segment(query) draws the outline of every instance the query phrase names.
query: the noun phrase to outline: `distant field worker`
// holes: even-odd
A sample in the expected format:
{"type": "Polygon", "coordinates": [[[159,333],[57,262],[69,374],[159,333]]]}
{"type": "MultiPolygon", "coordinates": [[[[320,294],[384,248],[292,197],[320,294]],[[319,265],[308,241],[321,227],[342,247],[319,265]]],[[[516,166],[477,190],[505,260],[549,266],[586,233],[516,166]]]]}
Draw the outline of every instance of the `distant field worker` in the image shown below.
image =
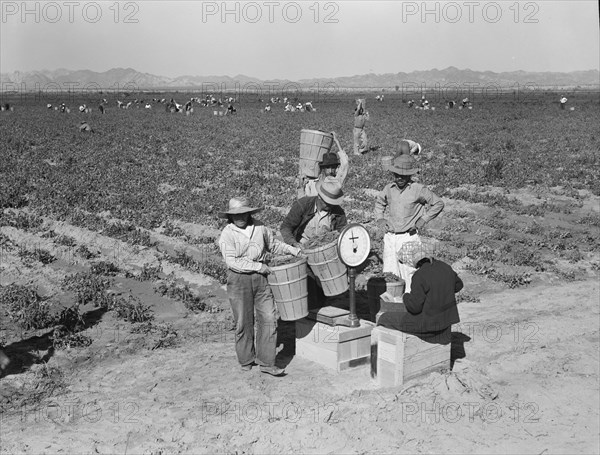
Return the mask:
{"type": "Polygon", "coordinates": [[[411,265],[399,263],[397,253],[405,242],[419,241],[419,231],[430,221],[439,215],[444,207],[443,201],[424,185],[412,181],[412,176],[419,172],[416,160],[408,155],[399,155],[393,161],[389,169],[393,175],[394,181],[386,186],[377,196],[375,204],[374,218],[378,227],[385,230],[383,256],[383,273],[393,273],[402,278],[406,284],[406,292],[410,292],[411,278],[416,269],[411,265]],[[387,208],[387,215],[384,217],[387,208]]]}
{"type": "Polygon", "coordinates": [[[356,106],[354,114],[354,127],[353,131],[354,145],[354,155],[360,155],[369,151],[367,135],[365,131],[365,127],[366,123],[370,118],[368,111],[366,111],[366,100],[362,99],[356,99],[356,106]]]}
{"type": "Polygon", "coordinates": [[[422,149],[420,144],[415,142],[411,140],[406,139],[400,142],[399,155],[409,155],[414,156],[419,155],[422,149]]]}
{"type": "Polygon", "coordinates": [[[560,100],[560,104],[561,108],[562,109],[564,110],[566,106],[567,100],[567,98],[563,96],[562,96],[560,100]]]}
{"type": "Polygon", "coordinates": [[[85,121],[81,121],[79,128],[80,132],[94,132],[90,125],[86,122],[85,121]]]}
{"type": "Polygon", "coordinates": [[[221,234],[219,244],[223,258],[229,270],[227,278],[227,293],[233,313],[235,325],[235,347],[238,360],[243,370],[248,371],[256,364],[260,365],[260,371],[275,376],[283,375],[284,370],[275,366],[277,331],[276,307],[266,276],[272,271],[265,263],[267,252],[278,254],[300,255],[301,249],[287,244],[275,238],[272,230],[251,216],[262,209],[251,207],[246,197],[236,197],[231,199],[227,210],[218,215],[222,218],[229,220],[221,234]],[[257,322],[255,346],[255,314],[257,322]]]}
{"type": "Polygon", "coordinates": [[[323,156],[322,160],[319,164],[320,171],[319,176],[315,178],[299,175],[298,198],[309,196],[317,196],[316,184],[320,181],[335,181],[342,187],[347,176],[349,168],[349,161],[347,153],[343,149],[340,144],[337,136],[335,132],[331,132],[335,143],[338,149],[337,153],[332,151],[326,152],[323,156]]]}

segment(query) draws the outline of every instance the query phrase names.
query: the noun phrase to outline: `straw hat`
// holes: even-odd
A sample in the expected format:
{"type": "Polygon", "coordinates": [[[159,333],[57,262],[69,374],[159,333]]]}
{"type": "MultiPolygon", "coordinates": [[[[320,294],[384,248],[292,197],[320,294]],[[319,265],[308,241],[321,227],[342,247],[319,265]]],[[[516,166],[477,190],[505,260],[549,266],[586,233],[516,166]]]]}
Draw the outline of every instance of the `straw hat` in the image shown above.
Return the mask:
{"type": "Polygon", "coordinates": [[[253,214],[263,209],[261,208],[254,208],[249,206],[249,202],[248,198],[244,197],[235,197],[230,199],[228,209],[225,211],[219,213],[219,217],[223,218],[227,218],[228,215],[234,215],[248,213],[253,214]]]}
{"type": "Polygon", "coordinates": [[[393,160],[392,164],[389,168],[390,171],[396,174],[403,175],[413,175],[419,173],[418,165],[415,159],[409,155],[399,155],[393,160]]]}
{"type": "Polygon", "coordinates": [[[316,185],[316,189],[318,194],[327,204],[339,206],[343,201],[343,194],[341,186],[337,181],[327,179],[322,181],[318,181],[316,185]]]}

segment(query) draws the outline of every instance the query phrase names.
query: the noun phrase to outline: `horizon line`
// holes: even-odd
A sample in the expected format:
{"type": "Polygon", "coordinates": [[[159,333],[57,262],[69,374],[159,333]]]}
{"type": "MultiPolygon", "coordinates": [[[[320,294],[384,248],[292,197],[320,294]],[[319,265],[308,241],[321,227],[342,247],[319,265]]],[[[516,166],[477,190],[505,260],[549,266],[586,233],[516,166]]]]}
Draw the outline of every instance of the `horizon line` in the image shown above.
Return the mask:
{"type": "Polygon", "coordinates": [[[400,74],[409,74],[417,72],[421,72],[444,71],[450,69],[455,69],[458,71],[467,71],[479,73],[491,73],[500,75],[506,73],[563,74],[569,74],[595,71],[600,73],[600,69],[594,68],[581,70],[563,71],[529,71],[520,69],[508,71],[474,70],[467,68],[462,69],[454,66],[449,66],[441,69],[437,68],[433,68],[426,70],[419,70],[377,73],[371,72],[351,75],[333,76],[323,76],[305,77],[296,79],[282,78],[262,78],[239,73],[234,76],[213,74],[211,75],[196,75],[186,74],[173,77],[140,71],[132,67],[113,67],[103,71],[99,71],[87,69],[70,69],[62,67],[54,69],[13,70],[0,73],[6,75],[13,73],[33,73],[54,72],[62,70],[72,72],[87,71],[99,74],[106,73],[113,70],[130,70],[141,74],[170,79],[176,79],[188,77],[198,78],[225,77],[232,79],[242,77],[264,81],[275,81],[280,80],[294,82],[306,80],[323,79],[331,79],[350,78],[364,76],[380,76],[400,74]]]}

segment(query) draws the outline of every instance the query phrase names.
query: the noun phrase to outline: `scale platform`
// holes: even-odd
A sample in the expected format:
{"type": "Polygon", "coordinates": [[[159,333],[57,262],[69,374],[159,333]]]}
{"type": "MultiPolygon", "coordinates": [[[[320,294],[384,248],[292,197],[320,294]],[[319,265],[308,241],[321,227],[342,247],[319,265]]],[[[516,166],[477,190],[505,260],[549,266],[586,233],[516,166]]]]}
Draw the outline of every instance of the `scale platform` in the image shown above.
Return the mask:
{"type": "Polygon", "coordinates": [[[350,311],[332,306],[324,307],[311,310],[310,309],[307,319],[320,322],[328,325],[335,326],[337,322],[345,319],[350,315],[350,311]]]}

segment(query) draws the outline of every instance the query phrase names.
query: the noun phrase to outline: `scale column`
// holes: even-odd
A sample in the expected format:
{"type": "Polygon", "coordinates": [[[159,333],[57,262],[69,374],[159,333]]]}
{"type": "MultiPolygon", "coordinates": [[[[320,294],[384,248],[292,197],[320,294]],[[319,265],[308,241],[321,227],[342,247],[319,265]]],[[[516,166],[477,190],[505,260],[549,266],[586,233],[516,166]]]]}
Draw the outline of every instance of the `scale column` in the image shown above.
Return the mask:
{"type": "Polygon", "coordinates": [[[349,307],[350,313],[349,317],[350,327],[360,327],[360,322],[357,316],[356,311],[355,283],[356,271],[354,267],[349,267],[348,271],[349,281],[349,307]]]}

